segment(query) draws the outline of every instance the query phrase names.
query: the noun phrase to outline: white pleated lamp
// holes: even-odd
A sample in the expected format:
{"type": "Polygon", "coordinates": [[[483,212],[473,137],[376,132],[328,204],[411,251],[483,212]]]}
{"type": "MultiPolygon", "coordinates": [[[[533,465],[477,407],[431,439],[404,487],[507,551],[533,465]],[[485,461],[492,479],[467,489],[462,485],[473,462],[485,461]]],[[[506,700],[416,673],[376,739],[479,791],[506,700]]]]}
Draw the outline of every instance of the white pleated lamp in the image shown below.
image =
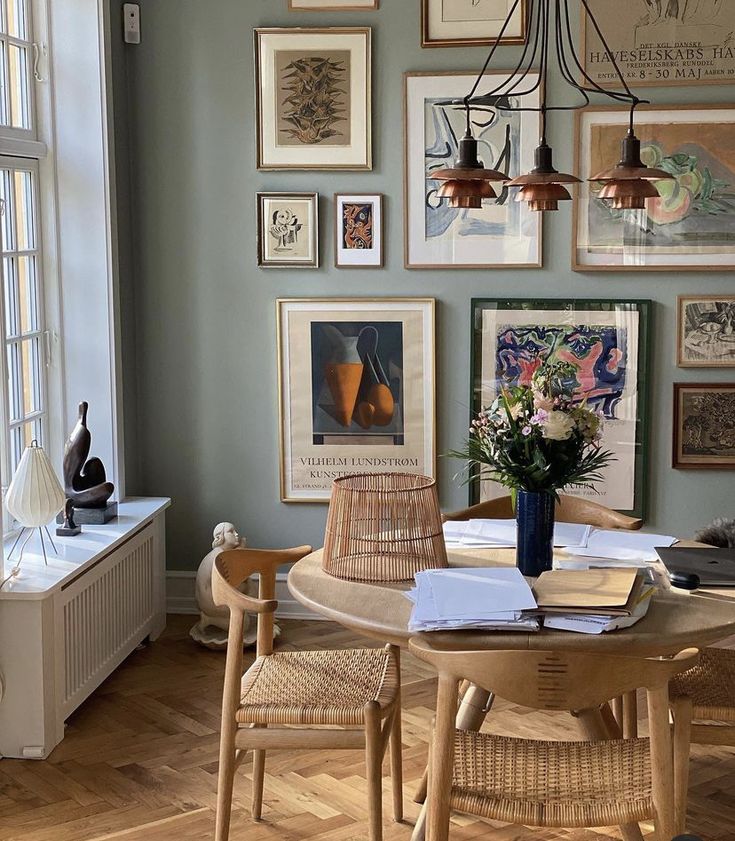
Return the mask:
{"type": "MultiPolygon", "coordinates": [[[[44,529],[53,548],[56,549],[46,526],[64,506],[65,494],[48,457],[37,441],[33,440],[23,453],[6,495],[6,506],[8,511],[23,527],[10,553],[10,557],[26,529],[39,529],[44,558],[46,562],[46,553],[43,535],[44,529]]],[[[26,543],[31,536],[26,537],[26,543]]]]}

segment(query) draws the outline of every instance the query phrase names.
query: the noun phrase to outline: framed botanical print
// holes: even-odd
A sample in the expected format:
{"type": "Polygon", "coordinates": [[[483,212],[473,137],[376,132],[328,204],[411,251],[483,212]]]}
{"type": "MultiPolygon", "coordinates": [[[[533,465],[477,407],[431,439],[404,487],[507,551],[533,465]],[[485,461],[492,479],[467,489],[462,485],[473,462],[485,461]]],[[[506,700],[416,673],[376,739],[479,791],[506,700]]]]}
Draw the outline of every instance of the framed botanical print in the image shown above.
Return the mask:
{"type": "MultiPolygon", "coordinates": [[[[634,88],[649,85],[660,86],[717,83],[732,83],[735,77],[735,47],[731,38],[735,28],[735,3],[725,0],[587,0],[624,77],[634,88]]],[[[599,36],[587,15],[583,15],[585,70],[591,81],[602,86],[620,87],[613,64],[599,36]]]]}
{"type": "MultiPolygon", "coordinates": [[[[501,184],[495,185],[499,193],[497,199],[484,202],[480,209],[453,208],[436,196],[440,183],[426,174],[449,165],[458,155],[458,140],[464,133],[465,112],[461,101],[474,83],[475,73],[405,73],[405,169],[404,173],[405,263],[407,268],[456,268],[537,267],[541,265],[541,213],[528,213],[501,184]]],[[[539,114],[526,111],[508,111],[485,106],[472,109],[471,117],[482,160],[486,166],[500,169],[514,177],[533,168],[534,149],[539,135],[539,114]]],[[[538,89],[524,97],[510,97],[514,106],[539,107],[540,97],[538,89]]],[[[486,76],[482,90],[493,90],[506,76],[500,73],[486,76]]],[[[532,87],[539,77],[529,73],[528,86],[532,87]]]]}
{"type": "Polygon", "coordinates": [[[310,298],[277,300],[280,410],[281,496],[283,502],[328,502],[333,479],[346,474],[372,472],[400,472],[435,476],[435,405],[434,300],[422,298],[310,298]]]}
{"type": "Polygon", "coordinates": [[[383,196],[379,194],[335,194],[335,265],[339,268],[368,268],[381,267],[383,263],[383,196]]]}
{"type": "Polygon", "coordinates": [[[735,367],[735,295],[692,295],[678,297],[678,366],[683,367],[735,367]]]}
{"type": "Polygon", "coordinates": [[[449,0],[422,0],[422,47],[450,47],[480,45],[488,45],[494,42],[500,34],[508,17],[512,12],[512,17],[504,33],[501,44],[520,44],[525,42],[527,4],[527,0],[449,0]]]}
{"type": "Polygon", "coordinates": [[[259,169],[317,169],[352,170],[371,169],[371,30],[364,28],[260,28],[255,31],[257,138],[257,164],[259,169]]]}
{"type": "Polygon", "coordinates": [[[575,209],[574,270],[716,270],[735,269],[735,107],[695,105],[662,108],[641,107],[637,108],[636,133],[642,143],[641,155],[645,164],[663,169],[674,177],[670,180],[656,182],[660,197],[647,200],[645,211],[616,210],[595,196],[602,187],[587,180],[619,158],[621,141],[628,130],[629,109],[585,109],[577,114],[577,159],[575,172],[583,179],[575,209]]]}
{"type": "Polygon", "coordinates": [[[674,394],[673,468],[681,469],[735,469],[735,383],[710,383],[706,384],[674,383],[674,394]]]}
{"type": "Polygon", "coordinates": [[[335,10],[350,11],[375,10],[379,8],[379,0],[289,0],[289,9],[296,11],[331,11],[335,10]]]}
{"type": "MultiPolygon", "coordinates": [[[[588,497],[606,506],[640,517],[644,517],[647,450],[648,399],[650,376],[649,326],[651,302],[646,300],[476,299],[472,301],[473,350],[471,403],[474,414],[491,405],[503,387],[529,384],[533,373],[542,360],[550,359],[572,363],[577,371],[573,389],[578,400],[603,413],[605,420],[602,446],[615,454],[616,459],[605,468],[603,481],[595,491],[573,488],[570,493],[588,497]]],[[[488,480],[471,485],[470,503],[505,495],[507,490],[488,480]]]]}
{"type": "Polygon", "coordinates": [[[319,266],[318,232],[318,193],[296,193],[274,192],[276,193],[257,193],[258,265],[262,267],[303,267],[314,268],[319,266]]]}

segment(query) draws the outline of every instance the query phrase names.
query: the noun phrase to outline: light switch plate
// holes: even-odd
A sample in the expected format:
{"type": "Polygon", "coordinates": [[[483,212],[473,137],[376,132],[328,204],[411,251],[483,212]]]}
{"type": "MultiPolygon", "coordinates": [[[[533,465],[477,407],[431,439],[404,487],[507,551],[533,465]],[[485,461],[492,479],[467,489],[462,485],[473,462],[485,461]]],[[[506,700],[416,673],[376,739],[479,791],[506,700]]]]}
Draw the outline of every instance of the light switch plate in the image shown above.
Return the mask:
{"type": "Polygon", "coordinates": [[[125,43],[132,44],[140,44],[141,40],[140,17],[140,6],[135,3],[125,3],[123,6],[123,17],[124,39],[125,43]]]}

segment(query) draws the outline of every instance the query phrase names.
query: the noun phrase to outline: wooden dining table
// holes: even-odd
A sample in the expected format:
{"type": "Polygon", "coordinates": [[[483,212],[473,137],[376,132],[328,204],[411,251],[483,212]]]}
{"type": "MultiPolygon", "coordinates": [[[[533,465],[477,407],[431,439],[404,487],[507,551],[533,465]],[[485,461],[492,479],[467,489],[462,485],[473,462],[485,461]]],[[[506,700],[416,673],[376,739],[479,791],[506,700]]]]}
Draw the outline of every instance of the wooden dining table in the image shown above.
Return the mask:
{"type": "MultiPolygon", "coordinates": [[[[631,627],[597,635],[546,629],[537,632],[461,631],[432,632],[432,639],[438,646],[458,650],[542,650],[595,652],[649,657],[672,655],[691,647],[702,648],[719,642],[735,634],[735,591],[702,589],[692,592],[672,588],[662,566],[653,565],[659,586],[645,617],[631,627]]],[[[318,614],[368,638],[406,648],[412,633],[407,628],[413,604],[404,595],[413,583],[354,582],[333,577],[322,569],[322,550],[317,550],[294,565],[289,572],[288,587],[293,596],[303,605],[318,614]]],[[[617,738],[636,734],[628,732],[635,723],[624,725],[621,712],[616,719],[609,708],[575,711],[586,737],[592,739],[617,738]]],[[[449,567],[477,567],[512,566],[515,562],[515,549],[474,549],[448,551],[449,567]]],[[[466,730],[478,730],[492,704],[492,693],[488,689],[472,686],[464,693],[457,717],[457,727],[466,730]]],[[[424,839],[425,807],[414,829],[412,841],[424,839]]],[[[624,837],[630,841],[642,838],[638,826],[622,827],[624,837]]],[[[564,550],[558,550],[554,556],[564,558],[564,550]]],[[[635,718],[634,695],[630,707],[635,718]]],[[[683,541],[680,545],[700,545],[683,541]]],[[[586,562],[594,563],[594,558],[584,558],[586,562]]]]}

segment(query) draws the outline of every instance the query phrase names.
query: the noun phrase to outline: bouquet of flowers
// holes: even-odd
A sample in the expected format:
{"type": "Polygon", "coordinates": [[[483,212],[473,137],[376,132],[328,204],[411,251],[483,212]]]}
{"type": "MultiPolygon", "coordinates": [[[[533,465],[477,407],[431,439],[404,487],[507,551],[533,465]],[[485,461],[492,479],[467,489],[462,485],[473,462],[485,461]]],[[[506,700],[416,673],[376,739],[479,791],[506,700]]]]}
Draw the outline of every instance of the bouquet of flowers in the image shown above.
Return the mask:
{"type": "Polygon", "coordinates": [[[576,370],[572,364],[561,362],[544,362],[534,372],[530,385],[504,388],[491,407],[480,412],[472,422],[469,437],[463,450],[449,452],[450,456],[463,459],[468,463],[468,481],[476,478],[491,479],[516,492],[545,493],[558,498],[558,492],[569,486],[591,487],[603,478],[602,471],[614,458],[612,453],[601,448],[603,417],[574,396],[576,370]]]}

